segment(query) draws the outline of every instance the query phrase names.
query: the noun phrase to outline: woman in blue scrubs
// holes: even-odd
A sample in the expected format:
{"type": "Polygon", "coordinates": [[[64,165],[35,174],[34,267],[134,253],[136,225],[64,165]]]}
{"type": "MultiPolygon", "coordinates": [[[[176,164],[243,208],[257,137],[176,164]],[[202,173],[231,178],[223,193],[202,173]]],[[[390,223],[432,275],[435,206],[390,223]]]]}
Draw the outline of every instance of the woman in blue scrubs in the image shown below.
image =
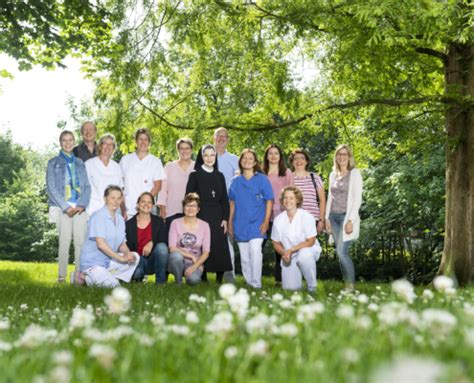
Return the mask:
{"type": "Polygon", "coordinates": [[[268,230],[273,204],[273,193],[271,184],[266,175],[261,173],[256,153],[251,149],[244,149],[239,158],[240,175],[233,178],[229,191],[230,214],[229,221],[229,232],[238,243],[240,254],[242,272],[247,283],[255,288],[261,288],[262,264],[262,244],[268,230]]]}

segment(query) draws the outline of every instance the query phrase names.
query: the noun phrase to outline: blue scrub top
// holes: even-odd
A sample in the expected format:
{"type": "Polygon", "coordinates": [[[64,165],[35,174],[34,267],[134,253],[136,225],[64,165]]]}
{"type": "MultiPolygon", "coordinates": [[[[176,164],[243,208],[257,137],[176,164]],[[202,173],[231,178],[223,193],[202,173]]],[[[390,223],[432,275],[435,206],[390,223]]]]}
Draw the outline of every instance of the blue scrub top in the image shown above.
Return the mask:
{"type": "Polygon", "coordinates": [[[266,175],[257,172],[252,178],[248,180],[242,175],[234,177],[232,180],[229,191],[229,199],[234,202],[235,208],[233,222],[234,238],[239,242],[244,242],[258,238],[266,238],[266,234],[262,235],[260,232],[260,227],[265,220],[266,201],[274,199],[273,191],[269,180],[266,175]]]}
{"type": "Polygon", "coordinates": [[[96,238],[103,238],[113,251],[118,251],[120,246],[126,241],[125,226],[125,222],[121,214],[118,211],[115,216],[115,223],[112,217],[106,206],[105,206],[93,213],[88,222],[88,234],[81,251],[80,264],[80,270],[84,271],[93,266],[100,266],[108,268],[110,263],[110,258],[97,248],[96,238]]]}
{"type": "Polygon", "coordinates": [[[229,190],[230,184],[232,180],[236,173],[239,169],[238,163],[239,159],[237,156],[226,151],[223,155],[218,155],[218,169],[224,176],[226,184],[227,190],[229,190]]]}

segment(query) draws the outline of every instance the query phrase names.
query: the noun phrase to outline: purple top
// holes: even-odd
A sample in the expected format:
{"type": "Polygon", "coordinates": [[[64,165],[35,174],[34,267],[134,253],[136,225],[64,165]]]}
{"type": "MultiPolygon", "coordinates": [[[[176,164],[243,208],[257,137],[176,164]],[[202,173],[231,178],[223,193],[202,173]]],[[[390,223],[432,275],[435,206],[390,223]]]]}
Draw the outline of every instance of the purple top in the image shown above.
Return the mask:
{"type": "Polygon", "coordinates": [[[294,184],[294,177],[292,172],[287,168],[285,176],[271,175],[267,175],[268,178],[271,184],[274,196],[274,202],[272,212],[271,220],[273,221],[274,218],[284,210],[284,208],[280,206],[280,195],[281,191],[284,187],[289,186],[294,184]]]}
{"type": "Polygon", "coordinates": [[[169,247],[176,247],[186,251],[192,254],[196,260],[201,256],[201,254],[210,252],[210,228],[208,223],[200,219],[197,219],[198,223],[197,227],[195,229],[191,230],[186,229],[184,223],[184,217],[172,221],[169,233],[169,247]]]}

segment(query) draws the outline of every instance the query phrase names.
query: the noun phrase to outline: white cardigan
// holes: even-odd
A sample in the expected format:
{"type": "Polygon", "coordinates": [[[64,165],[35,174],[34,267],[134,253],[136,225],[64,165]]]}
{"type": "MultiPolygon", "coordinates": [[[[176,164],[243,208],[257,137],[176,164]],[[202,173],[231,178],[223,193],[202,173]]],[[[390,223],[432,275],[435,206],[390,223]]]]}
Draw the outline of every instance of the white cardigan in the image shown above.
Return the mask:
{"type": "MultiPolygon", "coordinates": [[[[360,227],[360,223],[359,210],[361,206],[363,186],[361,173],[357,168],[351,169],[346,214],[344,219],[343,234],[343,241],[355,240],[359,237],[360,227]],[[351,220],[353,224],[353,230],[351,234],[346,234],[344,227],[348,220],[351,220]]],[[[329,187],[328,200],[326,208],[326,220],[328,220],[331,209],[332,198],[331,187],[337,174],[333,171],[330,175],[329,182],[329,187]]]]}

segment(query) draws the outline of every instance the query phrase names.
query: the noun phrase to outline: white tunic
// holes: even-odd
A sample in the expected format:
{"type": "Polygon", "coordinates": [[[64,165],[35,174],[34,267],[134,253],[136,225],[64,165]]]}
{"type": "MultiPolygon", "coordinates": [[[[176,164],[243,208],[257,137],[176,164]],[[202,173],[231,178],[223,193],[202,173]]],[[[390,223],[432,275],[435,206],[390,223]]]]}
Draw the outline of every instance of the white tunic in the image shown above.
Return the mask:
{"type": "MultiPolygon", "coordinates": [[[[317,231],[314,217],[306,211],[302,209],[297,209],[297,211],[291,222],[286,211],[281,213],[274,218],[271,239],[280,242],[285,249],[288,249],[301,243],[312,237],[316,237],[317,231]]],[[[321,249],[317,240],[316,241],[312,248],[318,252],[318,259],[321,249]]]]}
{"type": "Polygon", "coordinates": [[[116,185],[123,189],[123,181],[122,172],[118,163],[112,160],[110,160],[107,166],[97,157],[95,157],[86,161],[85,165],[89,182],[91,186],[91,196],[87,211],[89,217],[96,211],[104,206],[104,192],[107,186],[112,185],[116,185]]]}
{"type": "Polygon", "coordinates": [[[120,162],[124,181],[124,186],[125,202],[128,218],[130,218],[136,214],[136,208],[137,200],[140,194],[146,191],[151,191],[155,181],[166,179],[162,163],[160,159],[149,153],[147,156],[140,160],[137,154],[134,152],[123,157],[120,162]]]}

